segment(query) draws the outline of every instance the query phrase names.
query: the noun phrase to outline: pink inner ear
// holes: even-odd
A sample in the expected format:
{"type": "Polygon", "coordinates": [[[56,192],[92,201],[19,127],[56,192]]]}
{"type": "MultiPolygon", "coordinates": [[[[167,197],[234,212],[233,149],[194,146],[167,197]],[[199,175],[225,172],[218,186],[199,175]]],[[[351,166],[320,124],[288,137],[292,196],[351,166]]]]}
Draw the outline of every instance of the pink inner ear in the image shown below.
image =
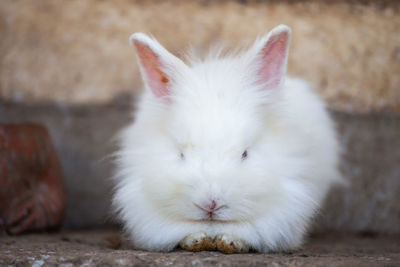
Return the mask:
{"type": "Polygon", "coordinates": [[[170,93],[168,88],[168,84],[169,80],[167,76],[161,69],[162,66],[158,55],[153,52],[148,46],[137,41],[134,41],[134,45],[136,48],[141,64],[146,76],[145,78],[148,85],[156,97],[161,97],[166,96],[170,93]]]}
{"type": "Polygon", "coordinates": [[[278,87],[280,84],[284,74],[287,55],[287,47],[289,39],[289,32],[285,31],[271,36],[268,40],[261,52],[261,70],[260,68],[259,73],[262,83],[266,84],[266,89],[270,89],[278,87]]]}

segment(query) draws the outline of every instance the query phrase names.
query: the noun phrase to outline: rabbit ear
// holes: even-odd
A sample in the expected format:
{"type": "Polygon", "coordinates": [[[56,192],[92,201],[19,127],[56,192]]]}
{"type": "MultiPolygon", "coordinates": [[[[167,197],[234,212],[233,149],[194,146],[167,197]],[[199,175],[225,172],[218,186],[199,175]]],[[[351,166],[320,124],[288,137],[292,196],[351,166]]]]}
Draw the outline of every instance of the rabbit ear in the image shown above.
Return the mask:
{"type": "Polygon", "coordinates": [[[135,33],[130,38],[131,45],[135,48],[137,55],[143,80],[147,88],[149,88],[155,96],[161,98],[167,97],[171,94],[170,89],[171,82],[183,66],[185,66],[183,62],[174,56],[155,40],[142,33],[135,33]]]}
{"type": "Polygon", "coordinates": [[[258,41],[256,43],[253,48],[255,49],[258,69],[256,74],[266,90],[279,87],[282,83],[286,72],[289,46],[291,37],[291,31],[289,27],[285,25],[279,25],[258,41]]]}

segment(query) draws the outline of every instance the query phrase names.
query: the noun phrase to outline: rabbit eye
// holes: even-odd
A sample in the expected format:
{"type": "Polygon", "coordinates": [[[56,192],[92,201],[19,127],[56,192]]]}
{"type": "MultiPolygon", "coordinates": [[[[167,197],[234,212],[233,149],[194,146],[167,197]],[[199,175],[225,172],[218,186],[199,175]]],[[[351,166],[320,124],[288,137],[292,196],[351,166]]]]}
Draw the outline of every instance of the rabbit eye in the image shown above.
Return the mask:
{"type": "Polygon", "coordinates": [[[248,154],[247,150],[245,150],[242,154],[242,158],[241,156],[242,160],[243,160],[247,158],[248,154]]]}
{"type": "Polygon", "coordinates": [[[185,159],[185,156],[181,151],[180,156],[180,157],[182,160],[185,159]]]}

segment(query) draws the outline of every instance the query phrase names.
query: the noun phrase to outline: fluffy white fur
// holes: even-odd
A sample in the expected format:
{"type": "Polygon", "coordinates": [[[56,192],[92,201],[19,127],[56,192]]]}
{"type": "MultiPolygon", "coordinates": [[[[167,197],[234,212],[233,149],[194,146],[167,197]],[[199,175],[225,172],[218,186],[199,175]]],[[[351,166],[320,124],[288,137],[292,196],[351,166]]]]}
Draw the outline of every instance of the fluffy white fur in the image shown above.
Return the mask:
{"type": "Polygon", "coordinates": [[[284,78],[291,30],[282,24],[254,43],[247,51],[223,58],[213,57],[187,65],[164,49],[157,41],[141,33],[132,35],[131,43],[141,45],[156,55],[160,69],[169,80],[162,96],[156,95],[151,87],[151,75],[147,73],[154,63],[145,64],[146,56],[139,59],[146,90],[138,104],[135,121],[121,132],[117,164],[114,204],[136,248],[157,251],[170,251],[188,234],[203,231],[211,237],[222,233],[234,235],[244,240],[254,249],[261,252],[294,249],[301,244],[311,218],[322,202],[332,183],[341,180],[337,170],[338,156],[338,146],[333,125],[322,102],[311,92],[309,84],[299,79],[284,78]],[[264,78],[260,70],[270,67],[262,55],[269,40],[283,35],[290,36],[279,52],[283,63],[271,77],[264,78]],[[214,200],[224,207],[216,211],[213,220],[207,219],[204,211],[195,206],[210,202],[214,200]],[[247,158],[241,157],[247,149],[247,158]]]}

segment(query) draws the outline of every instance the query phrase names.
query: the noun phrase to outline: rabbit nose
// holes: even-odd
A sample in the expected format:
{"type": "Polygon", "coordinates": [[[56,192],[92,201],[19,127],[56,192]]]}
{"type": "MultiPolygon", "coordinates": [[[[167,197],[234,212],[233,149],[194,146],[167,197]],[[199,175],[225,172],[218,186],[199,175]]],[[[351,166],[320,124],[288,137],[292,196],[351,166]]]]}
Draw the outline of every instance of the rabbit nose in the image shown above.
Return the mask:
{"type": "Polygon", "coordinates": [[[216,200],[212,200],[210,206],[209,204],[209,208],[211,211],[215,209],[217,205],[218,204],[214,201],[216,200]]]}
{"type": "Polygon", "coordinates": [[[194,206],[195,206],[200,209],[207,212],[213,212],[225,207],[227,206],[225,205],[218,205],[218,204],[215,200],[211,200],[211,201],[204,203],[201,205],[194,203],[193,202],[194,206]]]}

